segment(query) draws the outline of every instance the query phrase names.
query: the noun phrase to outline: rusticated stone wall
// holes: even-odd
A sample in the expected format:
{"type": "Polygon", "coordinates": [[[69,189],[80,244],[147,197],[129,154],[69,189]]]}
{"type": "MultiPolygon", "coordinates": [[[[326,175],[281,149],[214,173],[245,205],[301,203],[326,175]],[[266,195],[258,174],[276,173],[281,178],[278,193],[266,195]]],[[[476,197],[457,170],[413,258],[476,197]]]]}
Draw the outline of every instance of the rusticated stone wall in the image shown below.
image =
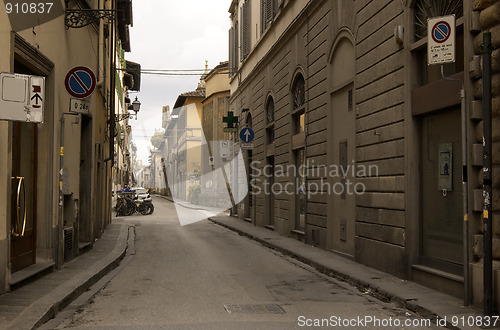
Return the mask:
{"type": "MultiPolygon", "coordinates": [[[[492,53],[492,105],[493,159],[493,200],[494,254],[494,258],[500,261],[500,1],[492,0],[475,0],[473,4],[475,10],[479,12],[479,21],[482,32],[477,34],[474,40],[474,50],[477,56],[481,57],[481,45],[483,41],[483,32],[490,31],[492,35],[493,52],[492,53]]],[[[474,99],[478,105],[482,100],[483,94],[482,57],[480,60],[480,69],[474,82],[474,99]]],[[[482,143],[483,129],[482,119],[477,126],[476,137],[478,143],[482,143]]],[[[483,174],[481,169],[478,174],[481,182],[483,174]]],[[[482,231],[482,227],[477,230],[482,231]]]]}
{"type": "MultiPolygon", "coordinates": [[[[476,65],[475,69],[471,69],[471,76],[474,80],[473,85],[474,97],[472,109],[478,119],[482,119],[483,77],[483,66],[481,52],[481,45],[483,41],[483,32],[491,31],[493,48],[492,57],[492,124],[493,152],[492,156],[493,164],[493,245],[493,254],[495,274],[495,283],[499,277],[499,272],[497,262],[500,258],[500,0],[473,0],[473,7],[480,32],[474,37],[474,48],[476,65]]],[[[483,254],[482,236],[483,230],[482,221],[474,228],[469,229],[475,232],[474,256],[477,262],[473,268],[473,292],[474,304],[482,303],[482,263],[481,259],[483,254]]],[[[482,164],[483,121],[481,120],[477,123],[476,136],[477,143],[475,146],[477,150],[476,162],[479,185],[475,190],[474,211],[482,211],[482,183],[483,179],[482,164]]],[[[495,291],[495,300],[500,302],[500,295],[498,287],[495,291]]]]}

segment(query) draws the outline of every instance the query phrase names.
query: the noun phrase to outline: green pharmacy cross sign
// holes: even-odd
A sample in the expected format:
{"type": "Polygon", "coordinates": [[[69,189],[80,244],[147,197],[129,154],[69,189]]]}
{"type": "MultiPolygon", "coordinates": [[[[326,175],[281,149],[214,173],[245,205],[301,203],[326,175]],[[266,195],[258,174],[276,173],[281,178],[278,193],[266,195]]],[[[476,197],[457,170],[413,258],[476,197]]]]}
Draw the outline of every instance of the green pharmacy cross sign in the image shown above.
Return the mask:
{"type": "Polygon", "coordinates": [[[237,130],[237,128],[233,125],[238,122],[238,116],[234,116],[233,112],[232,111],[228,111],[228,113],[227,117],[223,117],[223,122],[226,123],[227,123],[227,127],[223,129],[225,133],[226,132],[236,132],[237,130]]]}

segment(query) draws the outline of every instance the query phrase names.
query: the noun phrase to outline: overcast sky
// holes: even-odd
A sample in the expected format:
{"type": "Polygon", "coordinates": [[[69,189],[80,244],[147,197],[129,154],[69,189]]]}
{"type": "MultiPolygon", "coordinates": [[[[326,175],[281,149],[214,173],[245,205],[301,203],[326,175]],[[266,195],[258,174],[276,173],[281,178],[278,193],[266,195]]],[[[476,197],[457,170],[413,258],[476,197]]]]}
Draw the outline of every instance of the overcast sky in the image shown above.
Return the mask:
{"type": "MultiPolygon", "coordinates": [[[[201,69],[205,67],[206,59],[210,70],[220,62],[228,60],[228,31],[230,27],[229,12],[230,0],[184,0],[180,1],[136,0],[133,3],[133,26],[130,30],[131,46],[131,52],[125,55],[126,59],[141,64],[142,69],[164,69],[168,70],[181,69],[201,69]]],[[[149,153],[148,149],[151,145],[149,141],[155,130],[161,130],[161,118],[162,106],[167,105],[172,109],[178,95],[185,92],[195,90],[199,81],[200,76],[162,76],[142,74],[141,79],[141,92],[129,94],[132,101],[137,96],[142,104],[137,120],[131,120],[133,134],[138,150],[138,156],[146,166],[149,153]]]]}

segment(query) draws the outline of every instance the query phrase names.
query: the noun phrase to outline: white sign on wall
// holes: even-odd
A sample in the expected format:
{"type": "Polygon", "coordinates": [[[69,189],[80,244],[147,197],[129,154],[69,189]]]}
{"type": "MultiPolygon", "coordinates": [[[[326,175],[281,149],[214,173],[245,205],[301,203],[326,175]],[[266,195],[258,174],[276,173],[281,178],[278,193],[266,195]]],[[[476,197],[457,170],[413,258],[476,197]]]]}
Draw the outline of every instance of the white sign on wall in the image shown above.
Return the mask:
{"type": "Polygon", "coordinates": [[[455,62],[455,42],[456,36],[455,15],[449,15],[451,16],[436,17],[428,20],[428,65],[450,63],[455,62]]]}
{"type": "Polygon", "coordinates": [[[89,114],[90,110],[90,102],[87,100],[80,99],[70,98],[70,112],[89,114]]]}
{"type": "Polygon", "coordinates": [[[45,99],[45,78],[38,76],[9,73],[0,73],[0,120],[18,121],[38,123],[43,123],[43,114],[45,99]]]}

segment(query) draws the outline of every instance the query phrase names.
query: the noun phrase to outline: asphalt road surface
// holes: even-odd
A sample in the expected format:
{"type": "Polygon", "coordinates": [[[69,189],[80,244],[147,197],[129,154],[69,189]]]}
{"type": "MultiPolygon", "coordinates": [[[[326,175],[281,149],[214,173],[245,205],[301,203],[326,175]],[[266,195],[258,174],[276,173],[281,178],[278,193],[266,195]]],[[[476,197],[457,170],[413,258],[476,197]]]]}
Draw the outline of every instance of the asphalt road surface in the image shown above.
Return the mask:
{"type": "MultiPolygon", "coordinates": [[[[108,283],[80,310],[66,318],[53,320],[54,328],[107,329],[291,329],[315,328],[362,329],[409,329],[438,328],[422,326],[420,317],[391,303],[384,303],[350,285],[325,276],[303,264],[206,220],[181,227],[178,221],[174,205],[163,198],[154,197],[155,212],[149,216],[136,215],[118,218],[113,221],[135,224],[135,252],[108,283]]],[[[198,212],[193,209],[184,212],[198,212]]]]}

